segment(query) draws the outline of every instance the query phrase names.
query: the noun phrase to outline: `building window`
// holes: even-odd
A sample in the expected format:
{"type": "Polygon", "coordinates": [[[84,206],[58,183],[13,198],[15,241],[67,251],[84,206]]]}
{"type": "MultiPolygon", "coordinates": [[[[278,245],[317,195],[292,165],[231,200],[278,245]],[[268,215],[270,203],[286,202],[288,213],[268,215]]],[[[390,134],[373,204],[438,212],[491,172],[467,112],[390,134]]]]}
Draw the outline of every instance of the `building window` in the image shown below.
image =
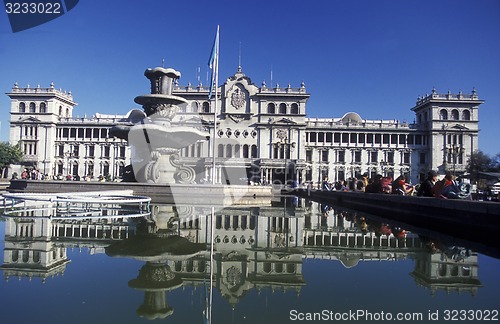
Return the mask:
{"type": "Polygon", "coordinates": [[[124,146],[120,146],[119,151],[119,157],[121,158],[125,158],[126,152],[126,147],[124,146]]]}
{"type": "Polygon", "coordinates": [[[326,142],[328,143],[332,143],[332,133],[326,133],[326,142]]]}
{"type": "Polygon", "coordinates": [[[76,130],[75,128],[71,128],[70,131],[70,138],[76,138],[76,130]]]}
{"type": "Polygon", "coordinates": [[[334,133],[334,143],[340,143],[340,137],[341,137],[340,133],[334,133]]]}
{"type": "Polygon", "coordinates": [[[312,157],[313,151],[311,150],[306,150],[306,162],[312,162],[312,157]]]}
{"type": "Polygon", "coordinates": [[[243,158],[249,158],[249,147],[246,143],[244,146],[243,144],[243,158]]]}
{"type": "Polygon", "coordinates": [[[342,133],[342,143],[348,143],[349,139],[349,134],[347,133],[342,133]]]}
{"type": "Polygon", "coordinates": [[[199,104],[196,102],[192,102],[191,105],[191,112],[197,113],[199,108],[199,104]]]}
{"type": "Polygon", "coordinates": [[[322,158],[321,157],[322,162],[328,162],[328,158],[329,152],[328,150],[325,150],[321,151],[321,156],[322,158]]]}
{"type": "Polygon", "coordinates": [[[400,134],[399,137],[399,144],[404,144],[406,143],[405,138],[406,137],[405,134],[400,134]]]}
{"type": "Polygon", "coordinates": [[[373,144],[373,134],[366,134],[366,143],[371,144],[373,144]]]}
{"type": "Polygon", "coordinates": [[[365,143],[365,135],[364,133],[360,133],[359,135],[358,133],[358,142],[361,144],[365,143]]]}
{"type": "Polygon", "coordinates": [[[381,142],[381,134],[375,134],[375,144],[380,144],[381,142]]]}
{"type": "Polygon", "coordinates": [[[35,113],[36,111],[36,106],[34,102],[31,102],[29,105],[29,112],[31,113],[35,113]]]}
{"type": "Polygon", "coordinates": [[[389,134],[383,134],[383,144],[389,144],[389,134]]]}
{"type": "Polygon", "coordinates": [[[94,145],[90,145],[88,148],[88,156],[90,157],[94,157],[95,155],[95,147],[94,145]]]}
{"type": "Polygon", "coordinates": [[[26,112],[26,106],[24,102],[21,102],[19,105],[19,112],[23,113],[26,112]]]}
{"type": "Polygon", "coordinates": [[[58,155],[59,157],[63,157],[64,155],[64,145],[58,145],[57,147],[58,151],[58,155]]]}
{"type": "Polygon", "coordinates": [[[223,144],[219,144],[218,147],[218,157],[222,157],[220,158],[224,157],[224,146],[223,144]]]}
{"type": "Polygon", "coordinates": [[[345,162],[345,151],[341,150],[342,151],[338,151],[338,162],[343,163],[345,162]]]}
{"type": "Polygon", "coordinates": [[[361,163],[362,152],[360,151],[355,151],[354,154],[354,162],[357,163],[361,163]]]}
{"type": "Polygon", "coordinates": [[[378,152],[376,151],[372,151],[370,154],[370,161],[373,165],[374,164],[378,163],[378,152]]]}
{"type": "Polygon", "coordinates": [[[62,118],[63,110],[62,106],[59,106],[59,116],[61,116],[62,118]]]}
{"type": "Polygon", "coordinates": [[[279,113],[281,114],[285,114],[287,113],[286,109],[287,111],[286,107],[287,108],[285,103],[281,103],[279,106],[279,113]]]}
{"type": "Polygon", "coordinates": [[[258,153],[257,148],[257,146],[256,145],[252,145],[251,148],[251,157],[253,158],[257,158],[258,156],[257,151],[258,153]]]}
{"type": "Polygon", "coordinates": [[[270,114],[275,114],[276,109],[275,108],[275,104],[273,103],[269,103],[267,107],[267,112],[270,114]]]}
{"type": "Polygon", "coordinates": [[[394,164],[394,152],[390,151],[392,152],[387,152],[387,162],[390,164],[394,164]]]}
{"type": "Polygon", "coordinates": [[[459,120],[459,113],[457,109],[453,109],[455,110],[452,110],[451,115],[451,119],[454,120],[459,120]]]}
{"type": "Polygon", "coordinates": [[[404,152],[403,155],[403,163],[408,164],[410,164],[410,160],[411,156],[409,152],[404,152]]]}
{"type": "Polygon", "coordinates": [[[46,113],[46,105],[43,101],[41,104],[40,102],[40,113],[46,113]]]}
{"type": "Polygon", "coordinates": [[[209,102],[204,102],[203,105],[203,112],[205,113],[209,113],[210,111],[210,106],[209,102]]]}
{"type": "Polygon", "coordinates": [[[350,136],[350,143],[355,143],[353,144],[357,143],[357,134],[355,133],[351,133],[350,136]]]}
{"type": "Polygon", "coordinates": [[[324,142],[324,134],[323,132],[319,132],[318,135],[318,142],[322,142],[320,143],[324,142]]]}
{"type": "MultiPolygon", "coordinates": [[[[110,146],[105,146],[104,149],[104,157],[109,158],[110,156],[110,146]]],[[[105,174],[107,174],[106,171],[105,174]]]]}
{"type": "Polygon", "coordinates": [[[228,158],[232,158],[232,145],[230,144],[229,143],[226,147],[226,157],[228,158]]]}
{"type": "Polygon", "coordinates": [[[299,115],[299,108],[297,104],[295,103],[294,102],[291,106],[291,114],[297,115],[298,113],[299,115]]]}
{"type": "Polygon", "coordinates": [[[462,119],[465,120],[469,121],[471,118],[470,111],[468,110],[464,110],[462,113],[462,119]]]}
{"type": "Polygon", "coordinates": [[[439,115],[439,119],[442,120],[448,120],[448,113],[446,109],[441,109],[439,115]]]}

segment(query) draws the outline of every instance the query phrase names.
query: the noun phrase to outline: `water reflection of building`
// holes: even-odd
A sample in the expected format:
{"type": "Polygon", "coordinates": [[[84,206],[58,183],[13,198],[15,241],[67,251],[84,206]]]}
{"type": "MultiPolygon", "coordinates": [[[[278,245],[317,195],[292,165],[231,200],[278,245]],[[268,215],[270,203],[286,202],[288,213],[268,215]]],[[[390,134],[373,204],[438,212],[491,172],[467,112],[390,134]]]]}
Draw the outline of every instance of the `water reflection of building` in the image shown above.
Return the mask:
{"type": "MultiPolygon", "coordinates": [[[[457,258],[448,252],[450,248],[443,247],[443,250],[432,251],[433,253],[420,252],[416,254],[416,261],[414,271],[410,274],[415,280],[417,284],[429,289],[433,295],[440,290],[447,292],[469,293],[472,295],[476,295],[481,285],[478,272],[478,257],[477,253],[472,253],[464,258],[461,257],[457,258]]],[[[451,247],[454,249],[461,249],[457,247],[451,247]]]]}
{"type": "MultiPolygon", "coordinates": [[[[235,306],[249,291],[267,288],[278,291],[295,291],[299,293],[304,285],[303,258],[325,259],[340,262],[347,268],[356,267],[360,262],[377,261],[395,261],[409,259],[415,259],[415,268],[412,274],[416,281],[433,290],[451,290],[476,292],[480,284],[478,274],[478,256],[474,253],[458,262],[443,252],[430,254],[427,245],[416,234],[397,232],[388,233],[383,224],[365,222],[360,216],[330,209],[313,202],[287,200],[263,206],[233,206],[215,211],[214,248],[214,285],[231,305],[235,306]]],[[[203,245],[199,252],[176,255],[160,253],[138,259],[156,265],[153,273],[159,269],[165,274],[170,273],[180,280],[183,286],[202,287],[210,280],[210,255],[208,246],[211,240],[211,207],[158,205],[152,207],[152,216],[131,221],[124,218],[84,218],[78,219],[50,218],[48,210],[41,211],[37,217],[32,210],[16,217],[6,217],[6,231],[3,269],[5,277],[40,277],[44,278],[62,273],[68,260],[65,252],[68,247],[85,247],[98,252],[121,241],[140,242],[146,237],[159,239],[163,242],[172,235],[188,242],[203,245]]],[[[143,287],[151,301],[161,295],[166,305],[165,291],[150,291],[143,287]]],[[[159,247],[155,240],[147,243],[159,247]]],[[[153,248],[143,248],[149,252],[153,248]]]]}
{"type": "Polygon", "coordinates": [[[84,218],[79,220],[73,219],[59,219],[55,218],[57,212],[55,208],[44,208],[17,212],[9,217],[5,217],[5,243],[3,263],[1,268],[7,281],[10,277],[25,278],[41,278],[44,282],[48,278],[64,274],[66,264],[70,262],[67,256],[67,248],[88,248],[91,253],[103,251],[104,247],[110,244],[112,240],[125,238],[135,231],[134,227],[122,219],[84,218]]]}

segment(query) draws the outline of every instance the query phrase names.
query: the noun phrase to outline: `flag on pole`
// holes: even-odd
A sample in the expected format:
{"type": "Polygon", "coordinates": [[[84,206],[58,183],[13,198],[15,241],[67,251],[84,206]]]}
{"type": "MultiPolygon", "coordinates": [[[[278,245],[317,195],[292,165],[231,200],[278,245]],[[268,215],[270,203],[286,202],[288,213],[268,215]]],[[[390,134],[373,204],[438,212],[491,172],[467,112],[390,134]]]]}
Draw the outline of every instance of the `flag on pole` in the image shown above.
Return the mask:
{"type": "Polygon", "coordinates": [[[208,64],[212,72],[211,75],[211,81],[210,86],[209,97],[207,97],[211,100],[214,87],[217,87],[216,83],[215,85],[216,79],[216,75],[218,71],[218,67],[219,43],[219,26],[217,26],[217,31],[208,64]]]}

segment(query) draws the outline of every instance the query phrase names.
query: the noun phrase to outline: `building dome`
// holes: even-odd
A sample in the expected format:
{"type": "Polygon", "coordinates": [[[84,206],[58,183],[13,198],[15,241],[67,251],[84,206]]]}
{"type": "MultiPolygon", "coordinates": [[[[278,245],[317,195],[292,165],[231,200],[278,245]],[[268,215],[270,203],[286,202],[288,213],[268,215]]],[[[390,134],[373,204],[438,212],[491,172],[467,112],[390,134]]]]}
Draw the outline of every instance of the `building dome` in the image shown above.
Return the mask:
{"type": "Polygon", "coordinates": [[[345,123],[351,122],[360,123],[362,122],[362,119],[359,114],[358,114],[354,112],[347,112],[342,118],[342,122],[345,123]]]}
{"type": "Polygon", "coordinates": [[[129,121],[133,123],[135,123],[139,122],[145,118],[146,118],[146,114],[141,110],[137,109],[132,109],[127,113],[126,118],[129,121]]]}

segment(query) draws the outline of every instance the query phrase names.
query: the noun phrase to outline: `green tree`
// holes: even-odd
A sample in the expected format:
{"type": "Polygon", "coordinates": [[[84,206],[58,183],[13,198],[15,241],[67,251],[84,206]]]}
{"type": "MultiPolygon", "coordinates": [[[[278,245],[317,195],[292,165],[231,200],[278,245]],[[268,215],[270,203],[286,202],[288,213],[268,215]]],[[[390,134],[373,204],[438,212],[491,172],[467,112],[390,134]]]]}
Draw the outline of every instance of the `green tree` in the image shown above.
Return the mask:
{"type": "MultiPolygon", "coordinates": [[[[494,172],[498,166],[498,162],[494,159],[490,157],[490,156],[479,150],[471,155],[467,163],[466,171],[471,175],[472,179],[478,179],[478,172],[494,172]]],[[[497,157],[500,156],[498,153],[497,157]]]]}
{"type": "Polygon", "coordinates": [[[12,145],[6,142],[0,142],[0,171],[1,169],[0,177],[3,176],[5,168],[8,168],[10,165],[18,163],[23,159],[23,155],[19,146],[20,145],[12,145]]]}

